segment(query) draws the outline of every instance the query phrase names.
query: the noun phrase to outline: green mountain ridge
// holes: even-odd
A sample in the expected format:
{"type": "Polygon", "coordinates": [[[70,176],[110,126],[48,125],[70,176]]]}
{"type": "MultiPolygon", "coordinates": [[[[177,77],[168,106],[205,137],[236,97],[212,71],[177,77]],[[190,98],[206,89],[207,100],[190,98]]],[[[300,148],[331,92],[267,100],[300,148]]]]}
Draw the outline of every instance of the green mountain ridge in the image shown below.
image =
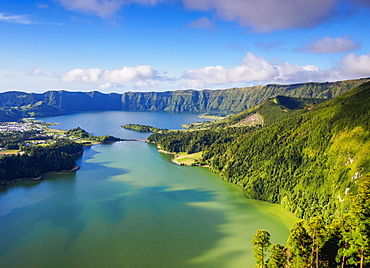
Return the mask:
{"type": "Polygon", "coordinates": [[[205,129],[209,128],[214,129],[218,127],[243,126],[248,126],[269,125],[280,120],[300,114],[302,114],[312,109],[321,103],[327,101],[327,99],[305,98],[298,98],[282,96],[277,96],[267,100],[256,106],[234,115],[229,116],[225,119],[221,120],[194,124],[189,124],[188,130],[205,129]]]}
{"type": "Polygon", "coordinates": [[[23,117],[36,117],[51,116],[78,112],[93,111],[119,110],[132,111],[157,111],[211,113],[237,113],[258,105],[267,99],[282,95],[287,97],[302,98],[313,98],[330,99],[343,93],[370,80],[370,78],[365,78],[361,79],[335,82],[317,83],[306,83],[287,85],[269,85],[240,88],[234,88],[222,90],[181,90],[161,92],[128,92],[120,94],[116,93],[111,93],[107,94],[95,91],[87,92],[49,91],[42,93],[29,93],[14,91],[0,93],[0,121],[10,121],[17,120],[23,117]]]}

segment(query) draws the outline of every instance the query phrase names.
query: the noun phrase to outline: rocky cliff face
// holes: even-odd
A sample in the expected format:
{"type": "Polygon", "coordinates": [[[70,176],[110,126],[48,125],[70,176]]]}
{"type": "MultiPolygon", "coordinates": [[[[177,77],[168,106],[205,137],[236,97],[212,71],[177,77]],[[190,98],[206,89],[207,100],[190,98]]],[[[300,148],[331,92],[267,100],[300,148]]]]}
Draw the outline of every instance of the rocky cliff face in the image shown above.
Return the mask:
{"type": "Polygon", "coordinates": [[[146,93],[138,92],[130,92],[122,94],[122,110],[152,110],[173,111],[182,112],[180,111],[199,112],[239,112],[259,104],[269,98],[279,95],[300,98],[321,98],[330,99],[339,95],[370,80],[370,79],[360,79],[354,80],[325,83],[308,83],[288,85],[270,85],[240,88],[235,88],[223,90],[203,90],[201,91],[191,90],[160,92],[150,92],[146,93]]]}

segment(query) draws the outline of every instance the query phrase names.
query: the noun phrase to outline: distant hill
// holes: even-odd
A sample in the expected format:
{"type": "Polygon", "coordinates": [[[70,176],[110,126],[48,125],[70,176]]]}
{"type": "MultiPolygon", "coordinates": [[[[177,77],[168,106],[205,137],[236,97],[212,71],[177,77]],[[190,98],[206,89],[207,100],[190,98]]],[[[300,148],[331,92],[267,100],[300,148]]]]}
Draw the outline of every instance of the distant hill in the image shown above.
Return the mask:
{"type": "Polygon", "coordinates": [[[240,112],[255,106],[261,103],[265,100],[280,95],[288,97],[303,98],[317,98],[330,99],[343,93],[370,80],[370,78],[337,82],[317,83],[307,83],[288,85],[270,85],[240,88],[235,88],[223,90],[183,90],[160,92],[128,92],[121,94],[114,93],[104,94],[96,91],[87,92],[50,91],[43,93],[29,93],[13,91],[0,93],[0,121],[16,120],[22,117],[33,117],[51,116],[76,112],[93,111],[119,110],[134,111],[158,111],[191,112],[234,113],[240,112]]]}

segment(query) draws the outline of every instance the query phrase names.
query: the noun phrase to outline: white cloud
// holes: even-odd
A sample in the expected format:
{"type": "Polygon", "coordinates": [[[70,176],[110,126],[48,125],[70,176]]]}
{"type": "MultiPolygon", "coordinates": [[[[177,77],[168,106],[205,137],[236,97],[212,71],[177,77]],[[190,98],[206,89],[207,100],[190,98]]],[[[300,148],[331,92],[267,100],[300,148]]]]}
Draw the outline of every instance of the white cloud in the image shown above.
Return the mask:
{"type": "Polygon", "coordinates": [[[28,75],[35,76],[40,76],[45,74],[42,73],[42,69],[39,67],[34,68],[30,73],[29,71],[28,75]]]}
{"type": "Polygon", "coordinates": [[[327,70],[320,70],[316,65],[307,65],[305,66],[297,65],[286,62],[279,64],[274,64],[265,60],[261,57],[259,57],[250,52],[249,51],[242,60],[241,64],[232,68],[228,68],[221,66],[208,66],[201,69],[195,69],[184,72],[182,79],[186,80],[188,86],[195,88],[202,88],[214,85],[218,85],[227,86],[236,83],[240,85],[249,84],[282,83],[292,83],[314,81],[329,81],[340,80],[348,77],[342,72],[338,72],[338,67],[327,70]]]}
{"type": "Polygon", "coordinates": [[[122,7],[124,3],[123,1],[115,0],[59,0],[64,7],[69,10],[72,10],[82,12],[91,12],[101,17],[107,17],[114,14],[114,13],[122,7]]]}
{"type": "Polygon", "coordinates": [[[124,2],[127,2],[129,4],[133,3],[137,4],[148,5],[155,5],[160,2],[164,2],[168,0],[127,0],[124,2]]]}
{"type": "Polygon", "coordinates": [[[0,70],[0,81],[1,79],[0,87],[0,91],[8,91],[12,90],[32,92],[43,92],[51,88],[62,88],[61,83],[55,77],[43,75],[30,75],[30,72],[26,73],[22,72],[16,72],[12,71],[0,70]]]}
{"type": "Polygon", "coordinates": [[[67,72],[61,75],[61,80],[64,82],[73,82],[77,81],[88,82],[97,82],[99,78],[103,71],[97,68],[90,68],[88,69],[74,69],[67,72]]]}
{"type": "Polygon", "coordinates": [[[199,18],[190,22],[188,26],[191,28],[209,28],[213,27],[213,25],[211,21],[206,17],[203,17],[199,18]]]}
{"type": "Polygon", "coordinates": [[[309,53],[339,53],[351,51],[358,49],[360,46],[359,44],[351,40],[349,36],[345,36],[345,37],[334,38],[326,37],[319,40],[313,43],[307,44],[306,46],[298,48],[297,50],[309,53]]]}
{"type": "Polygon", "coordinates": [[[326,20],[332,15],[337,0],[283,0],[267,0],[263,1],[247,0],[201,0],[182,0],[187,8],[191,10],[212,11],[214,9],[219,18],[230,21],[238,21],[239,25],[243,27],[250,27],[259,32],[266,32],[283,29],[290,29],[304,27],[313,27],[326,20]]]}
{"type": "Polygon", "coordinates": [[[153,5],[166,0],[58,0],[66,9],[86,13],[91,13],[100,17],[104,18],[109,17],[113,15],[125,5],[134,4],[149,5],[153,5]]]}
{"type": "Polygon", "coordinates": [[[97,88],[101,90],[105,90],[111,87],[112,87],[112,83],[107,82],[105,83],[104,83],[98,86],[97,88]]]}
{"type": "Polygon", "coordinates": [[[366,55],[357,56],[354,54],[350,54],[345,56],[342,60],[340,64],[342,69],[345,74],[351,77],[370,77],[370,53],[366,55]]]}
{"type": "Polygon", "coordinates": [[[0,21],[11,23],[24,24],[33,24],[33,23],[29,18],[28,19],[29,15],[8,15],[8,16],[3,13],[0,13],[0,21]]]}
{"type": "Polygon", "coordinates": [[[233,68],[226,68],[222,66],[208,66],[201,69],[195,69],[184,72],[183,78],[187,80],[187,84],[191,87],[197,88],[201,88],[210,85],[218,85],[232,83],[245,82],[262,81],[269,80],[273,77],[277,77],[279,73],[278,69],[260,57],[258,57],[252,53],[248,52],[244,59],[242,60],[242,64],[237,66],[233,68]]]}
{"type": "Polygon", "coordinates": [[[149,83],[145,81],[137,81],[135,84],[136,87],[145,88],[145,87],[149,87],[149,83]]]}
{"type": "Polygon", "coordinates": [[[111,71],[105,70],[102,76],[104,80],[113,83],[117,84],[121,84],[136,81],[142,81],[150,79],[156,79],[157,77],[156,73],[153,68],[149,65],[139,65],[141,66],[133,67],[126,67],[126,66],[121,69],[117,69],[111,71]]]}
{"type": "Polygon", "coordinates": [[[71,83],[79,82],[90,83],[101,83],[96,87],[99,89],[105,90],[116,85],[123,85],[139,87],[148,87],[156,84],[156,81],[161,81],[163,82],[169,79],[166,77],[162,77],[158,76],[156,71],[149,65],[140,65],[135,67],[130,67],[126,66],[121,69],[107,70],[102,70],[98,68],[80,69],[74,69],[60,75],[60,80],[64,82],[71,83]]]}

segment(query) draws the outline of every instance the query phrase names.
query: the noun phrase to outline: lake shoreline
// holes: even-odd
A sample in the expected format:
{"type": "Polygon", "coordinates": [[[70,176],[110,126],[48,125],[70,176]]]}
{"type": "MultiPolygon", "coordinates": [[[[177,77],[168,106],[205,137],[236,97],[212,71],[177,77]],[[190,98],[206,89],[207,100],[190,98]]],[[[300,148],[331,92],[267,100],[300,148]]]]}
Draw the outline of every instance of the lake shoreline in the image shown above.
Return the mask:
{"type": "MultiPolygon", "coordinates": [[[[80,168],[76,163],[75,166],[72,168],[68,170],[64,170],[50,171],[43,173],[39,176],[37,177],[17,178],[9,181],[5,180],[1,182],[0,187],[0,189],[10,186],[14,183],[18,182],[29,181],[38,181],[42,180],[45,175],[55,173],[62,173],[75,172],[79,170],[80,168]]],[[[88,145],[84,145],[83,148],[87,148],[98,145],[102,145],[121,141],[142,141],[147,142],[147,140],[141,139],[123,139],[119,138],[118,140],[111,141],[93,142],[93,141],[89,144],[88,145]]],[[[73,155],[76,156],[81,156],[84,152],[84,150],[83,150],[73,155]]],[[[48,123],[50,124],[54,124],[56,125],[60,123],[48,123]]]]}
{"type": "MultiPolygon", "coordinates": [[[[187,166],[205,167],[211,170],[209,165],[190,164],[180,162],[177,160],[179,157],[179,153],[166,151],[161,149],[156,145],[157,147],[157,151],[161,153],[168,154],[174,155],[173,156],[173,158],[171,158],[171,162],[177,165],[183,166],[187,166]]],[[[190,153],[189,155],[191,155],[190,153]]]]}
{"type": "Polygon", "coordinates": [[[9,181],[5,184],[4,185],[0,185],[0,189],[9,186],[14,183],[28,181],[38,181],[43,180],[43,177],[48,174],[63,173],[75,172],[79,170],[81,168],[77,165],[76,165],[71,169],[67,170],[51,171],[46,172],[37,177],[19,178],[9,181]]]}

